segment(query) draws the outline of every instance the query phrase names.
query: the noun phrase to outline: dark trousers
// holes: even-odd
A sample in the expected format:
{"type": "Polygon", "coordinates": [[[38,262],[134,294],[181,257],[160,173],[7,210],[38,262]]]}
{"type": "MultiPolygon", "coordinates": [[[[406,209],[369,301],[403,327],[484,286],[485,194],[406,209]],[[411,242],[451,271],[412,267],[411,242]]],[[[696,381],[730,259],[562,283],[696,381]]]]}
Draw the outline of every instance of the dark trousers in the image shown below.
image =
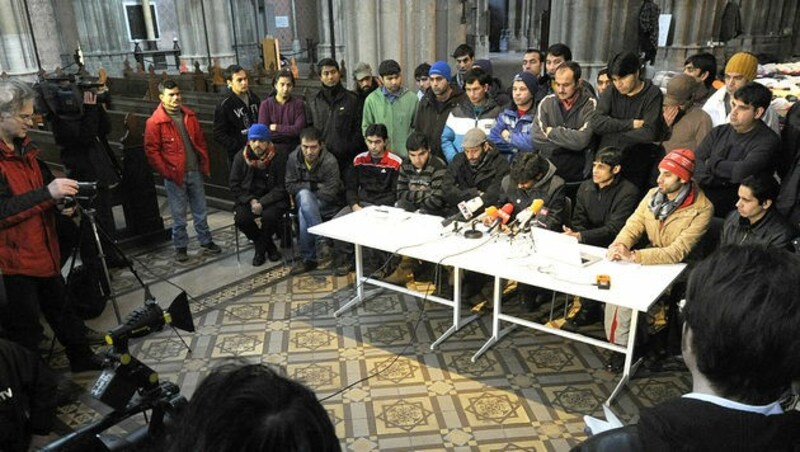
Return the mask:
{"type": "Polygon", "coordinates": [[[43,334],[43,329],[39,321],[40,312],[44,316],[58,340],[65,348],[69,359],[88,356],[92,353],[84,339],[84,324],[66,302],[66,293],[64,281],[60,275],[46,278],[17,275],[3,275],[8,301],[6,305],[0,307],[0,321],[10,340],[38,353],[38,346],[43,334]]]}
{"type": "Polygon", "coordinates": [[[249,205],[239,204],[235,207],[234,214],[234,220],[236,225],[247,237],[255,243],[256,251],[262,253],[268,250],[275,250],[277,249],[271,237],[276,233],[283,236],[283,225],[285,210],[277,205],[264,206],[260,216],[261,220],[261,227],[255,222],[256,216],[253,214],[249,205]]]}

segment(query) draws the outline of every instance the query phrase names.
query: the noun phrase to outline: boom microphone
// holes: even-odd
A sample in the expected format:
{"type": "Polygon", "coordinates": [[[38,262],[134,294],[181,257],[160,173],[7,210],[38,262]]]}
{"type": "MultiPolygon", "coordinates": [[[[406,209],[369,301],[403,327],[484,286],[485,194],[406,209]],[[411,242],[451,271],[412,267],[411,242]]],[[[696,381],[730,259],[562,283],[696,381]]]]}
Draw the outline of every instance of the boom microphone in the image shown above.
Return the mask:
{"type": "Polygon", "coordinates": [[[469,200],[460,202],[458,204],[459,212],[449,217],[442,221],[442,226],[446,227],[455,221],[469,221],[480,208],[483,207],[483,199],[479,196],[469,200]]]}

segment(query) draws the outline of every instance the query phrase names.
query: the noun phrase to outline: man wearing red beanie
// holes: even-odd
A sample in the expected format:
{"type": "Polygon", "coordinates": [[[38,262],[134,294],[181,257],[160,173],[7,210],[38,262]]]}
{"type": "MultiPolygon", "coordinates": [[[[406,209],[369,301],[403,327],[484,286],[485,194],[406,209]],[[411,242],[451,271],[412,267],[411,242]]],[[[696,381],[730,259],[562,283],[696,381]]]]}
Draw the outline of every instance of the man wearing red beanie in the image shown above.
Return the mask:
{"type": "MultiPolygon", "coordinates": [[[[626,261],[644,265],[661,264],[672,264],[684,262],[708,229],[713,213],[713,206],[701,190],[692,180],[695,164],[694,152],[688,149],[676,149],[668,154],[658,165],[659,171],[656,188],[650,189],[607,250],[607,258],[616,261],[626,261]],[[632,249],[644,234],[648,238],[649,246],[636,250],[632,249]]],[[[606,305],[605,323],[607,336],[610,342],[621,345],[627,344],[630,324],[631,310],[611,305],[606,305]]],[[[610,370],[620,370],[625,357],[620,354],[614,354],[608,366],[610,370]]]]}

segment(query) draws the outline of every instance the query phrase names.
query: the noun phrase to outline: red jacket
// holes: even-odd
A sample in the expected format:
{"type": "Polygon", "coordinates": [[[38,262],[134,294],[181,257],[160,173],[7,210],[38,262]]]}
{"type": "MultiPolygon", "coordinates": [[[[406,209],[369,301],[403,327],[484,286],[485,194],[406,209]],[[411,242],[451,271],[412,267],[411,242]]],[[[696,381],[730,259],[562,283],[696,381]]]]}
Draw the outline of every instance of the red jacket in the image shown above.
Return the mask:
{"type": "MultiPolygon", "coordinates": [[[[181,186],[183,185],[185,172],[185,151],[183,141],[177,128],[161,103],[146,122],[144,140],[145,153],[152,168],[163,177],[181,186]]],[[[184,117],[184,125],[188,135],[197,153],[200,171],[206,176],[210,176],[210,164],[205,137],[194,112],[185,106],[181,106],[184,117]]]]}
{"type": "Polygon", "coordinates": [[[60,252],[55,224],[54,202],[46,186],[52,176],[43,164],[37,160],[38,151],[27,136],[22,142],[23,156],[18,155],[0,139],[0,270],[7,275],[22,275],[38,277],[52,277],[60,274],[60,252]]]}

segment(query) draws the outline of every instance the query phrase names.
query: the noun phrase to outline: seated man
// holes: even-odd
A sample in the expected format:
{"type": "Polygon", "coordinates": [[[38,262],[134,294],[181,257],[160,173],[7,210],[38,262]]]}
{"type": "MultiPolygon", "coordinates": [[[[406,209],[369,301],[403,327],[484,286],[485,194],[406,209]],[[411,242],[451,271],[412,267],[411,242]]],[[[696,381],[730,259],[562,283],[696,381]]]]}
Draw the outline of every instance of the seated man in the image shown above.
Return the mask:
{"type": "MultiPolygon", "coordinates": [[[[346,201],[347,205],[336,214],[335,218],[354,212],[371,205],[394,205],[397,197],[396,190],[399,171],[403,160],[388,149],[388,132],[385,125],[378,123],[367,126],[364,139],[369,150],[356,156],[353,162],[353,166],[349,169],[350,174],[345,177],[346,183],[346,201]]],[[[334,245],[335,258],[334,263],[334,273],[338,276],[344,276],[355,268],[353,257],[353,246],[344,242],[336,241],[334,245]]],[[[372,262],[366,262],[366,268],[373,270],[382,266],[378,261],[382,258],[380,253],[369,253],[364,257],[372,262]]],[[[386,275],[393,272],[387,270],[386,275]]]]}
{"type": "Polygon", "coordinates": [[[511,163],[509,175],[504,178],[503,185],[507,202],[514,204],[514,215],[529,207],[535,199],[543,199],[547,214],[541,216],[541,226],[554,231],[560,231],[563,223],[566,203],[564,191],[564,180],[555,174],[557,169],[550,161],[538,154],[525,153],[515,158],[511,163]]]}
{"type": "Polygon", "coordinates": [[[479,128],[474,128],[467,131],[462,142],[463,152],[459,152],[448,166],[443,185],[445,192],[445,196],[450,212],[454,212],[459,202],[469,200],[477,197],[481,198],[484,206],[497,205],[503,198],[501,181],[510,172],[508,163],[487,139],[486,133],[479,128]]]}
{"type": "MultiPolygon", "coordinates": [[[[713,213],[713,206],[700,189],[691,181],[694,168],[694,153],[687,148],[670,152],[659,164],[658,186],[647,193],[608,249],[607,258],[611,260],[632,262],[645,265],[662,264],[672,264],[684,262],[708,229],[713,213]],[[632,249],[644,236],[650,244],[645,248],[636,250],[632,249]]],[[[626,345],[628,340],[631,314],[631,310],[607,303],[605,311],[606,334],[610,342],[620,345],[626,345]]],[[[625,356],[614,352],[608,365],[609,370],[621,371],[625,356]]]]}
{"type": "Polygon", "coordinates": [[[406,141],[408,156],[404,159],[400,169],[397,188],[397,206],[409,211],[416,211],[427,214],[445,216],[445,203],[443,185],[444,176],[447,170],[446,164],[439,158],[432,155],[430,146],[426,136],[417,132],[413,132],[406,141]]]}
{"type": "MultiPolygon", "coordinates": [[[[625,224],[626,219],[634,212],[639,200],[639,192],[635,185],[625,179],[621,175],[622,151],[611,147],[599,150],[594,159],[592,179],[583,182],[578,189],[572,215],[572,228],[564,226],[564,233],[576,237],[579,242],[595,246],[608,247],[625,224]]],[[[580,309],[571,310],[565,329],[589,325],[600,320],[602,316],[601,303],[588,299],[581,299],[580,309]]]]}
{"type": "Polygon", "coordinates": [[[261,364],[234,364],[215,369],[200,384],[185,409],[180,415],[174,434],[168,444],[168,451],[223,452],[254,451],[305,451],[338,452],[341,448],[330,418],[312,390],[261,364]]]}
{"type": "Polygon", "coordinates": [[[300,146],[289,155],[286,168],[285,185],[288,192],[294,199],[297,209],[299,228],[299,245],[302,262],[298,262],[291,270],[294,275],[314,270],[318,267],[316,248],[316,236],[309,233],[308,229],[321,223],[324,217],[331,218],[341,207],[340,197],[342,189],[337,158],[329,152],[322,141],[321,132],[314,127],[309,127],[300,132],[300,146]]]}
{"type": "Polygon", "coordinates": [[[746,177],[740,184],[738,190],[739,199],[736,205],[736,211],[732,211],[727,217],[724,224],[719,246],[752,244],[784,249],[792,251],[793,247],[791,242],[798,234],[794,227],[782,217],[773,206],[779,192],[779,185],[773,176],[763,174],[746,177]]]}
{"type": "Polygon", "coordinates": [[[730,122],[716,127],[709,133],[696,150],[697,164],[695,179],[714,205],[716,217],[724,218],[733,208],[737,199],[738,184],[747,176],[760,173],[771,174],[775,171],[779,153],[780,139],[761,119],[771,100],[771,93],[769,89],[752,81],[735,92],[731,104],[730,122]]]}
{"type": "Polygon", "coordinates": [[[684,360],[692,375],[692,392],[642,411],[638,424],[604,432],[573,449],[579,451],[614,450],[645,451],[696,450],[701,451],[756,450],[798,450],[800,446],[800,411],[783,411],[780,400],[800,377],[800,336],[796,333],[800,320],[800,285],[786,282],[800,280],[800,258],[787,252],[752,246],[735,247],[727,246],[696,266],[689,279],[683,315],[684,319],[682,346],[684,360]]]}
{"type": "Polygon", "coordinates": [[[252,263],[253,267],[263,265],[268,257],[270,261],[279,261],[282,256],[272,239],[273,235],[283,233],[283,218],[289,207],[288,197],[284,184],[286,171],[287,155],[276,150],[271,141],[269,129],[264,124],[253,124],[248,131],[248,142],[244,149],[234,157],[230,177],[230,186],[236,200],[234,211],[234,220],[236,225],[255,245],[255,251],[252,263]],[[256,225],[256,217],[261,217],[261,226],[256,225]]]}

